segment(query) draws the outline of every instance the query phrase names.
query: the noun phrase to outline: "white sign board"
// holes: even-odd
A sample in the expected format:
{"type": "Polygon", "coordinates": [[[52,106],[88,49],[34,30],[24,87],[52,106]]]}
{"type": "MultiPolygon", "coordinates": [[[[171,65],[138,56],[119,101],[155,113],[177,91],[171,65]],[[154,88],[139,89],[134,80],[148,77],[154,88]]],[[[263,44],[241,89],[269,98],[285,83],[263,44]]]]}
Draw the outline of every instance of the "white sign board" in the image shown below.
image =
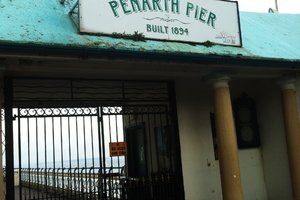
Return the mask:
{"type": "Polygon", "coordinates": [[[237,2],[212,0],[79,0],[79,10],[80,32],[84,33],[105,34],[111,35],[116,34],[134,35],[142,33],[145,38],[164,40],[180,41],[196,43],[203,43],[208,42],[225,45],[237,46],[241,46],[241,39],[239,21],[238,6],[237,2]]]}

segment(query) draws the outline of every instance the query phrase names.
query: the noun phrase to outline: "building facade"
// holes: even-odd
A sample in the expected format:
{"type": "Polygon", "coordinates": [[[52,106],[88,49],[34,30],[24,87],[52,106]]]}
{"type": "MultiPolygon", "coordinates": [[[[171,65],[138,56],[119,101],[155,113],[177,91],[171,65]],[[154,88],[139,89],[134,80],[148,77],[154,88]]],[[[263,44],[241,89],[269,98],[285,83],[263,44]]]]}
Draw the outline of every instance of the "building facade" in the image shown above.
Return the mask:
{"type": "MultiPolygon", "coordinates": [[[[88,174],[87,158],[100,158],[99,171],[92,167],[90,174],[101,174],[105,166],[111,171],[115,167],[132,181],[141,181],[143,187],[133,186],[150,199],[225,200],[255,199],[264,200],[300,199],[300,132],[298,111],[300,106],[300,38],[299,15],[240,13],[241,34],[243,43],[242,47],[197,44],[105,36],[81,35],[69,14],[76,2],[55,0],[39,3],[25,0],[21,2],[5,0],[0,2],[0,60],[2,83],[2,106],[5,112],[1,130],[5,133],[2,165],[5,169],[1,188],[6,199],[16,198],[24,193],[25,198],[42,199],[45,191],[35,194],[33,190],[41,191],[43,184],[51,185],[47,178],[51,174],[60,174],[67,184],[72,169],[71,158],[76,158],[77,174],[82,167],[78,161],[85,157],[85,168],[80,174],[88,174]],[[80,134],[93,133],[94,122],[99,129],[99,137],[82,137],[84,147],[77,155],[72,153],[80,149],[80,136],[76,136],[77,147],[63,143],[72,141],[63,135],[64,130],[80,134]],[[127,141],[128,148],[126,156],[112,157],[108,155],[109,143],[127,141]],[[60,111],[47,114],[46,108],[88,108],[92,111],[85,114],[60,111]],[[57,146],[46,149],[48,126],[53,126],[48,132],[59,132],[62,139],[49,139],[48,144],[57,146]],[[69,128],[77,123],[87,124],[82,132],[69,128]],[[21,187],[16,187],[13,178],[15,172],[20,173],[21,187]],[[23,177],[35,175],[39,182],[24,182],[23,177]],[[24,190],[20,191],[22,187],[32,189],[31,195],[24,190]],[[43,135],[44,142],[39,142],[38,135],[43,135]],[[47,172],[47,158],[52,163],[47,172]],[[88,147],[94,141],[99,144],[94,147],[88,147]],[[166,186],[164,193],[156,188],[166,186]],[[24,108],[29,114],[22,115],[24,108]],[[67,119],[74,122],[68,125],[67,119]],[[62,162],[55,167],[56,161],[62,162]],[[107,165],[106,156],[110,159],[107,165]],[[150,180],[149,185],[144,183],[150,180]],[[102,122],[97,123],[96,118],[102,122]]],[[[98,190],[86,198],[107,198],[124,199],[145,198],[128,188],[125,193],[100,195],[98,190]]],[[[95,186],[91,184],[82,189],[83,193],[95,186]]],[[[104,180],[115,180],[107,176],[104,180]]],[[[62,187],[61,182],[54,187],[62,187]]],[[[76,189],[69,189],[77,194],[76,189]]]]}

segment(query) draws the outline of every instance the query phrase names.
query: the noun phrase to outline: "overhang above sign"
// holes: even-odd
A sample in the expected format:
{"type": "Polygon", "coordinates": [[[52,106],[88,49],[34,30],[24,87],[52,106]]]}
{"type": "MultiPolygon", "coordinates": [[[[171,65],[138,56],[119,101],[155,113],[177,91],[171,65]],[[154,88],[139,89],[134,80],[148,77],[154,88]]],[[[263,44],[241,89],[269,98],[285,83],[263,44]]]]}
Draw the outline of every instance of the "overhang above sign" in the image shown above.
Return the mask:
{"type": "Polygon", "coordinates": [[[146,38],[153,39],[190,42],[197,43],[209,42],[223,45],[238,46],[242,46],[239,22],[238,3],[230,1],[206,0],[79,0],[79,10],[80,32],[84,33],[103,34],[109,35],[118,34],[132,35],[141,34],[146,38]]]}

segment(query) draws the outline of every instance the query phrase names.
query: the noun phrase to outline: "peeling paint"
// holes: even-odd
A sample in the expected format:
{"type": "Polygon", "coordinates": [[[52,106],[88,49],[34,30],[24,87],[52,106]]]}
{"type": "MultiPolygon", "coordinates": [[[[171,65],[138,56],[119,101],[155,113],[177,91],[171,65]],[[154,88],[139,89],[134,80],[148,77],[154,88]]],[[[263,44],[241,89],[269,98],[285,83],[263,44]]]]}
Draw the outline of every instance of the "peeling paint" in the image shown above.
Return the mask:
{"type": "Polygon", "coordinates": [[[116,38],[107,36],[98,36],[79,34],[77,29],[70,19],[68,14],[75,0],[65,1],[63,5],[58,1],[39,1],[25,0],[19,1],[1,0],[0,7],[0,45],[9,43],[14,44],[32,44],[50,47],[80,48],[103,49],[113,49],[118,51],[159,53],[164,54],[177,54],[212,55],[249,58],[258,59],[281,59],[293,61],[300,61],[300,15],[267,14],[251,13],[240,13],[243,44],[243,48],[215,45],[210,43],[196,44],[151,40],[135,41],[131,38],[121,37],[116,38]]]}

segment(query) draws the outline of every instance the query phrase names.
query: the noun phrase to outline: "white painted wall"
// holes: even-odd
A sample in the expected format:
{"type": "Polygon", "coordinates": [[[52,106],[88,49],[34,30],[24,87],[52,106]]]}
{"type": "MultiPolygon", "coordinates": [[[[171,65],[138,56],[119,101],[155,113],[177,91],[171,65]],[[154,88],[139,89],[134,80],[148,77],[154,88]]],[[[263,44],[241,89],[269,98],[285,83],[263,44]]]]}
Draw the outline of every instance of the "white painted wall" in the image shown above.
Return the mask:
{"type": "Polygon", "coordinates": [[[222,199],[220,177],[218,163],[214,158],[213,146],[210,122],[211,103],[212,91],[210,88],[206,88],[202,81],[186,80],[178,80],[176,83],[178,117],[181,147],[182,161],[184,181],[184,185],[186,200],[217,200],[222,199]]]}
{"type": "Polygon", "coordinates": [[[241,167],[243,186],[244,187],[245,199],[260,199],[277,200],[292,199],[292,195],[288,161],[284,128],[281,106],[280,89],[275,80],[264,81],[255,80],[244,81],[232,81],[231,88],[232,96],[236,97],[243,92],[245,92],[256,101],[257,113],[261,142],[261,148],[248,150],[248,154],[245,158],[245,152],[240,150],[240,154],[241,166],[242,166],[251,159],[251,163],[252,167],[246,168],[247,165],[241,167]],[[261,190],[263,182],[265,183],[265,192],[261,190]],[[255,176],[249,176],[249,172],[253,175],[255,176]],[[248,175],[243,175],[244,173],[248,173],[248,175]],[[254,194],[256,198],[252,198],[254,194]]]}
{"type": "MultiPolygon", "coordinates": [[[[239,150],[242,183],[243,187],[245,200],[286,200],[291,199],[291,191],[285,138],[281,113],[280,94],[276,85],[269,81],[233,81],[231,84],[231,93],[233,98],[238,96],[243,92],[247,93],[256,100],[257,108],[262,144],[261,148],[243,150],[239,150]]],[[[210,114],[213,110],[212,95],[213,90],[207,83],[196,80],[181,79],[176,81],[177,104],[181,145],[182,163],[183,168],[184,184],[186,200],[222,200],[222,195],[218,161],[214,161],[214,156],[212,138],[210,123],[210,114]]]]}
{"type": "Polygon", "coordinates": [[[263,169],[263,163],[261,154],[261,150],[258,148],[253,148],[255,149],[239,150],[239,155],[241,172],[241,176],[244,195],[244,199],[247,200],[267,200],[267,192],[265,183],[265,179],[263,169]]]}
{"type": "Polygon", "coordinates": [[[257,87],[255,88],[264,87],[257,91],[257,99],[256,99],[258,110],[258,119],[260,123],[260,129],[261,133],[263,162],[264,171],[269,200],[285,200],[292,199],[292,193],[291,186],[288,160],[285,134],[283,121],[281,101],[280,93],[280,89],[275,82],[269,81],[264,81],[260,82],[257,82],[257,87]]]}

